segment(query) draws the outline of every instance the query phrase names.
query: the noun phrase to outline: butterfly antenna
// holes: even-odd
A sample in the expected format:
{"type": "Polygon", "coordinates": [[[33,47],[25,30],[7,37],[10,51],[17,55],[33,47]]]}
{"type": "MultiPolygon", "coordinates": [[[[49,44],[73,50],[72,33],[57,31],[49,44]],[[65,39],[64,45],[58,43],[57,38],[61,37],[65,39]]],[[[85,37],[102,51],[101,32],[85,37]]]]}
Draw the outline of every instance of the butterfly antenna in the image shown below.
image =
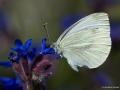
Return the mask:
{"type": "Polygon", "coordinates": [[[43,27],[45,31],[45,34],[47,35],[45,35],[49,43],[50,43],[50,37],[47,26],[47,23],[45,23],[44,22],[43,27]]]}

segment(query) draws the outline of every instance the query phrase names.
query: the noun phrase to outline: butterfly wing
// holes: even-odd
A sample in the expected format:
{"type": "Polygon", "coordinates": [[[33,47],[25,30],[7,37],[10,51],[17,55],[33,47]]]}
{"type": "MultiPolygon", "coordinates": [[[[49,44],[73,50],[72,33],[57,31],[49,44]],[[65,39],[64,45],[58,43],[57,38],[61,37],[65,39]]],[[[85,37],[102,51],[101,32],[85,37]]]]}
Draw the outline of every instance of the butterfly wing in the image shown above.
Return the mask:
{"type": "Polygon", "coordinates": [[[62,54],[67,60],[71,67],[76,71],[78,71],[78,67],[88,66],[86,67],[91,68],[95,68],[99,66],[104,63],[109,54],[111,47],[110,29],[109,20],[108,15],[105,13],[96,13],[89,15],[82,19],[77,22],[70,27],[60,36],[55,44],[55,49],[58,53],[62,53],[62,54]]]}

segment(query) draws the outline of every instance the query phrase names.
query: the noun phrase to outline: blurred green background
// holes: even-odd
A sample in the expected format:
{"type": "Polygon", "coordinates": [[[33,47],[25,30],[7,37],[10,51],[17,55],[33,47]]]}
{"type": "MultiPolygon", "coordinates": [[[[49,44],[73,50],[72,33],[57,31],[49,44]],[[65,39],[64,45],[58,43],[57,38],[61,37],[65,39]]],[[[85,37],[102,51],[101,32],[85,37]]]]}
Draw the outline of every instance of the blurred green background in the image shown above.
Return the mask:
{"type": "MultiPolygon", "coordinates": [[[[0,59],[1,61],[6,60],[8,60],[7,56],[8,56],[9,51],[12,46],[15,39],[19,38],[23,41],[24,41],[29,38],[33,38],[34,44],[39,44],[41,41],[42,37],[44,37],[45,33],[43,29],[42,28],[42,24],[46,23],[47,21],[48,25],[49,32],[52,42],[55,42],[62,32],[69,26],[81,18],[92,13],[99,12],[106,12],[108,13],[110,17],[111,29],[111,33],[112,41],[113,43],[111,52],[106,62],[100,67],[96,69],[90,70],[82,68],[80,68],[80,72],[79,73],[72,70],[65,60],[61,60],[57,62],[55,74],[48,80],[47,85],[48,90],[109,90],[101,87],[106,86],[118,86],[120,87],[120,69],[119,71],[120,65],[120,0],[0,0],[0,59]]],[[[6,69],[2,67],[0,67],[0,76],[7,76],[12,77],[15,75],[14,74],[11,69],[6,69]]],[[[109,89],[114,90],[114,88],[109,89]]],[[[119,89],[116,90],[120,90],[120,88],[119,89]]]]}

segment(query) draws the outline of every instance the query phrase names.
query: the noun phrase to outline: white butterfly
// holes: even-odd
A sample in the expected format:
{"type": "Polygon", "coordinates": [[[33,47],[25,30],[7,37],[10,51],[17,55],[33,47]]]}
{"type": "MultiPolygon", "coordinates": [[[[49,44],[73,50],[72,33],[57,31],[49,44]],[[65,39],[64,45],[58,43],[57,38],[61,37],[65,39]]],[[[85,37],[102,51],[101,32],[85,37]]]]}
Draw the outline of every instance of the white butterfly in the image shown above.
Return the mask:
{"type": "Polygon", "coordinates": [[[56,52],[60,54],[66,58],[70,66],[76,71],[78,71],[78,67],[88,66],[86,67],[91,68],[96,68],[102,64],[104,63],[110,52],[111,46],[110,29],[109,19],[107,14],[105,13],[95,13],[90,15],[89,15],[84,18],[81,19],[71,26],[66,30],[63,33],[58,39],[56,43],[54,44],[54,48],[56,51],[56,52]]]}

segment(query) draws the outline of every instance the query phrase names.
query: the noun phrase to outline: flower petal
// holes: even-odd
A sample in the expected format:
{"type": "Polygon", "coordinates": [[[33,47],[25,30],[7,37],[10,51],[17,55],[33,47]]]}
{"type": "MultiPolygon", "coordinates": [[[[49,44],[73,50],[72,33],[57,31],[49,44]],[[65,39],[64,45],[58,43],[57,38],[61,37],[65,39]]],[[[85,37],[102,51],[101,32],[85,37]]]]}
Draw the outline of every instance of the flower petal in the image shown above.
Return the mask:
{"type": "Polygon", "coordinates": [[[7,67],[11,67],[12,66],[11,62],[7,61],[3,61],[5,62],[0,62],[0,66],[7,67]]]}
{"type": "Polygon", "coordinates": [[[21,47],[23,45],[20,39],[16,39],[15,41],[15,45],[18,47],[21,47]]]}
{"type": "Polygon", "coordinates": [[[28,56],[28,60],[33,60],[34,56],[35,57],[37,49],[36,51],[36,48],[32,48],[30,52],[29,52],[27,56],[28,56]]]}
{"type": "Polygon", "coordinates": [[[14,78],[4,77],[0,77],[0,84],[4,85],[3,86],[3,89],[6,90],[23,90],[21,84],[22,83],[20,79],[18,78],[14,78]]]}
{"type": "Polygon", "coordinates": [[[41,53],[46,54],[54,54],[55,52],[53,48],[48,48],[46,49],[41,53]]]}
{"type": "Polygon", "coordinates": [[[24,49],[23,47],[18,47],[20,48],[11,48],[11,50],[16,52],[20,54],[21,53],[23,53],[24,49]]]}
{"type": "Polygon", "coordinates": [[[32,43],[32,39],[29,39],[25,42],[24,47],[26,50],[29,49],[32,43]]]}
{"type": "Polygon", "coordinates": [[[42,39],[41,47],[41,51],[45,51],[43,50],[46,49],[47,43],[47,39],[45,38],[42,39]]]}

